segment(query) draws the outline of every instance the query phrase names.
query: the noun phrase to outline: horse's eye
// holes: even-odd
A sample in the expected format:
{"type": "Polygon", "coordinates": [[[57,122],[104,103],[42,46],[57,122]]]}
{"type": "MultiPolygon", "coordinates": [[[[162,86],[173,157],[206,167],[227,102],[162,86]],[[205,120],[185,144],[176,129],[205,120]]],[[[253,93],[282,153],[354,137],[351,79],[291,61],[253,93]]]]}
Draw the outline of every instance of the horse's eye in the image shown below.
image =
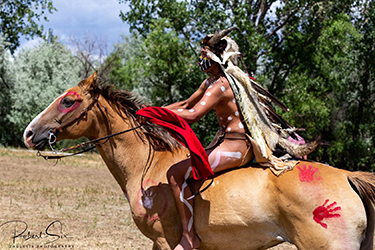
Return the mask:
{"type": "Polygon", "coordinates": [[[64,106],[68,108],[72,106],[72,105],[76,102],[72,100],[67,97],[65,97],[61,102],[64,106]]]}

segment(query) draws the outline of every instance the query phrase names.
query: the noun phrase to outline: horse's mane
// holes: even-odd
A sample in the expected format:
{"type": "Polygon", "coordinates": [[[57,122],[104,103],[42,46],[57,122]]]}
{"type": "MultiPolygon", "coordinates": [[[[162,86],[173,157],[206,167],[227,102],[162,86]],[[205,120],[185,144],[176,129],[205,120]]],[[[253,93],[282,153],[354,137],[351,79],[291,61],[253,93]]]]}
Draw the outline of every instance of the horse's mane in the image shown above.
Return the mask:
{"type": "MultiPolygon", "coordinates": [[[[117,89],[112,85],[104,85],[100,87],[100,93],[112,106],[118,113],[124,119],[128,118],[133,125],[139,124],[137,120],[135,115],[138,110],[142,108],[147,106],[141,99],[133,93],[123,90],[117,89]]],[[[167,150],[172,151],[172,150],[180,147],[180,144],[165,130],[161,127],[155,124],[148,122],[142,126],[141,130],[151,144],[155,150],[160,151],[167,150]]],[[[140,134],[138,134],[141,138],[140,134]]]]}

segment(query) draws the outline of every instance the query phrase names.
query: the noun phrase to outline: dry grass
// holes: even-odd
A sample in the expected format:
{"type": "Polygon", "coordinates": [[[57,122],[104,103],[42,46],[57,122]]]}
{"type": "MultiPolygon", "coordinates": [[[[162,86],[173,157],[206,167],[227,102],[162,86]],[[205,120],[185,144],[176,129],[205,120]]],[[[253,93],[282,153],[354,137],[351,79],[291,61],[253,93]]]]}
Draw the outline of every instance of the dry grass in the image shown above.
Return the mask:
{"type": "MultiPolygon", "coordinates": [[[[34,152],[23,150],[16,150],[0,148],[0,190],[1,194],[0,203],[0,225],[6,222],[17,220],[24,221],[28,226],[27,230],[19,237],[15,238],[15,247],[34,248],[46,248],[40,246],[57,237],[53,236],[46,237],[46,228],[53,222],[57,220],[61,221],[62,231],[58,227],[60,223],[54,223],[47,232],[62,236],[58,241],[43,246],[56,246],[62,249],[109,249],[152,249],[152,242],[141,234],[134,224],[128,204],[120,188],[104,164],[99,155],[95,154],[89,154],[64,159],[55,166],[55,162],[36,157],[34,152]]],[[[14,222],[0,226],[0,249],[15,249],[12,244],[15,231],[19,234],[24,230],[24,224],[14,222]]],[[[297,249],[286,243],[272,249],[277,250],[297,249]]]]}
{"type": "MultiPolygon", "coordinates": [[[[20,236],[15,239],[16,246],[32,246],[37,247],[57,237],[46,237],[45,231],[47,226],[56,220],[60,220],[62,225],[62,235],[59,231],[58,223],[53,224],[48,232],[69,237],[60,239],[52,244],[59,246],[74,246],[74,249],[151,249],[152,243],[138,231],[132,220],[129,206],[120,188],[105,166],[99,155],[89,154],[82,156],[67,158],[55,166],[55,162],[48,162],[35,156],[35,152],[0,149],[0,188],[1,194],[0,205],[0,224],[10,221],[19,220],[26,222],[28,226],[27,231],[22,235],[35,237],[27,240],[20,236]],[[37,239],[41,232],[44,239],[37,239]]],[[[16,228],[18,234],[24,230],[24,224],[18,223],[11,223],[0,227],[0,249],[9,249],[12,242],[12,237],[16,228]]]]}

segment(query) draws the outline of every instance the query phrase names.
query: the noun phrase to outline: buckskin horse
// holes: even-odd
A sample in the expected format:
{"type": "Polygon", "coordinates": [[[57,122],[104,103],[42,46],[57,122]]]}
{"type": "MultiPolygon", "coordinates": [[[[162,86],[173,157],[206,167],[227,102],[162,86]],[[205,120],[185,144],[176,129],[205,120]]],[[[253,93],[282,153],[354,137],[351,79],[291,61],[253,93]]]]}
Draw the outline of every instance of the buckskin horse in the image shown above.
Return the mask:
{"type": "MultiPolygon", "coordinates": [[[[373,249],[374,221],[375,179],[373,174],[362,172],[351,172],[338,169],[316,162],[300,161],[293,169],[277,177],[268,169],[255,165],[245,168],[239,168],[215,177],[210,188],[195,198],[195,225],[196,231],[201,240],[200,249],[265,249],[286,241],[295,244],[298,249],[335,249],[340,250],[373,249]]],[[[170,166],[188,157],[189,151],[180,145],[165,131],[152,124],[139,125],[135,116],[136,111],[145,106],[140,100],[131,93],[99,85],[96,73],[67,90],[34,119],[26,128],[24,134],[24,142],[27,147],[41,150],[55,141],[85,137],[94,142],[97,149],[112,174],[122,189],[130,205],[133,218],[140,231],[154,242],[153,249],[171,249],[179,242],[182,230],[172,194],[167,183],[166,172],[170,166]]],[[[207,185],[211,180],[189,183],[195,191],[207,185]]]]}

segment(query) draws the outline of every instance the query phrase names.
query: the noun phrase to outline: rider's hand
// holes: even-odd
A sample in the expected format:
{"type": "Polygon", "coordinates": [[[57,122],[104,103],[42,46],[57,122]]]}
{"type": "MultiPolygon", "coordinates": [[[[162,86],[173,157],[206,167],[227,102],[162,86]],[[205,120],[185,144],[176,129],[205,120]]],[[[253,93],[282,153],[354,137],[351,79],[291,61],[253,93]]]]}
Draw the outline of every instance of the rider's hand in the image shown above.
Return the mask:
{"type": "Polygon", "coordinates": [[[136,119],[137,119],[137,121],[141,124],[145,124],[147,122],[148,118],[140,115],[138,115],[136,119]]]}

